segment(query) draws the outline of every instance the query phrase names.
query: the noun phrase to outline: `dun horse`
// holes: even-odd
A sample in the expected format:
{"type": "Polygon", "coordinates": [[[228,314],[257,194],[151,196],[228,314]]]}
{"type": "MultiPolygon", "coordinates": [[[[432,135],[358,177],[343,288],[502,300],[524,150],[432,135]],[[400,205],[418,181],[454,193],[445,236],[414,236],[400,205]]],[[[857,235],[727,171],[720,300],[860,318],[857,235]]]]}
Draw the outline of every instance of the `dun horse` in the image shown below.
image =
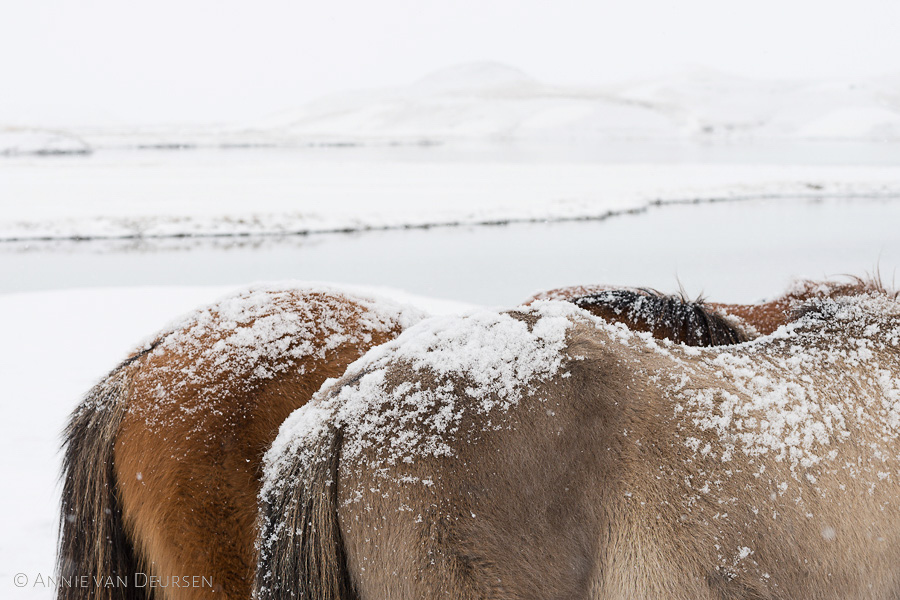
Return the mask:
{"type": "Polygon", "coordinates": [[[59,562],[59,600],[143,599],[190,600],[217,598],[249,599],[255,566],[256,524],[262,459],[286,416],[305,403],[327,378],[339,377],[348,365],[372,347],[391,339],[422,315],[391,303],[323,288],[298,289],[256,288],[194,314],[123,362],[91,390],[71,418],[65,436],[64,479],[59,562]],[[90,583],[84,587],[77,578],[88,575],[90,583]]]}
{"type": "Polygon", "coordinates": [[[900,589],[900,302],[876,290],[851,295],[823,294],[800,307],[794,322],[774,335],[723,348],[700,348],[662,342],[600,319],[569,303],[542,302],[505,314],[486,313],[425,321],[375,350],[286,421],[266,458],[260,556],[255,593],[262,599],[546,598],[793,599],[898,598],[900,589]]]}

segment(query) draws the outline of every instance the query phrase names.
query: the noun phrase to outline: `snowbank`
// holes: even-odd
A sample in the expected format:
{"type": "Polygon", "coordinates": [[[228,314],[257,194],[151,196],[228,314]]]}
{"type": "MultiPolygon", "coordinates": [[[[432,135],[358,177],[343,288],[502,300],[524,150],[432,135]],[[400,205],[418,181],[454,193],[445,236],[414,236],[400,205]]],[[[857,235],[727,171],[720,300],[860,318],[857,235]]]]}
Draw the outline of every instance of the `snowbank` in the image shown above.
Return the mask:
{"type": "Polygon", "coordinates": [[[0,127],[0,156],[34,155],[38,156],[79,155],[89,154],[92,150],[87,143],[75,135],[67,132],[36,129],[18,128],[6,128],[0,127]]]}
{"type": "Polygon", "coordinates": [[[644,164],[536,163],[522,162],[337,160],[285,152],[209,152],[193,153],[115,153],[62,161],[11,158],[0,174],[0,239],[129,238],[189,236],[220,236],[347,231],[459,224],[595,219],[631,211],[639,211],[656,202],[687,202],[734,198],[900,196],[900,167],[644,164]]]}

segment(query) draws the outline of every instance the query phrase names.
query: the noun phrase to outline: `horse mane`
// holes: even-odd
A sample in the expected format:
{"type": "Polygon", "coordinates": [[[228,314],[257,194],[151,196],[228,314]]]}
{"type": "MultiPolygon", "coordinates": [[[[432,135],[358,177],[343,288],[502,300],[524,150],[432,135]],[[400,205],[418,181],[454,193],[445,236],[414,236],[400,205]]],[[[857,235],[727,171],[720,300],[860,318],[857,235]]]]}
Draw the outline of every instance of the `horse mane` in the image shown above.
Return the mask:
{"type": "Polygon", "coordinates": [[[891,290],[884,285],[880,277],[877,275],[873,277],[865,278],[854,276],[848,276],[848,281],[831,281],[817,282],[809,280],[801,280],[779,300],[787,304],[786,314],[794,321],[808,315],[816,314],[823,318],[827,319],[832,316],[832,312],[826,308],[842,298],[848,298],[862,296],[882,296],[894,301],[900,299],[900,291],[891,290]]]}
{"type": "Polygon", "coordinates": [[[689,300],[683,295],[666,295],[651,289],[640,288],[636,289],[610,289],[568,300],[586,310],[609,321],[626,323],[633,330],[649,332],[654,337],[692,346],[717,346],[737,344],[750,340],[750,336],[726,318],[705,304],[704,299],[689,300]]]}
{"type": "Polygon", "coordinates": [[[798,280],[783,294],[767,302],[745,305],[712,303],[708,305],[720,314],[731,316],[742,322],[748,329],[752,328],[761,335],[768,335],[782,325],[795,321],[805,315],[817,310],[823,301],[865,295],[882,295],[894,300],[898,299],[898,292],[888,289],[877,274],[869,277],[847,276],[841,279],[819,281],[809,280],[798,280]]]}
{"type": "Polygon", "coordinates": [[[879,274],[870,277],[846,276],[846,281],[837,280],[825,281],[800,280],[782,296],[782,299],[791,301],[797,305],[812,299],[833,299],[846,296],[856,296],[869,294],[884,295],[897,300],[899,292],[888,289],[881,279],[879,274]]]}

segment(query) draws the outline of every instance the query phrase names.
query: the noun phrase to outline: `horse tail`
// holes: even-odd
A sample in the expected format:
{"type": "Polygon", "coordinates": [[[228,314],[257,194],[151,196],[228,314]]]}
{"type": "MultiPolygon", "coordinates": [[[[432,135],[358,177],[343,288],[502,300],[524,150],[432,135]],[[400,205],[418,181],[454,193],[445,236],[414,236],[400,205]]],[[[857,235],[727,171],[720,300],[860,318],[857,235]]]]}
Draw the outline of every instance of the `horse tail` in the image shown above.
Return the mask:
{"type": "Polygon", "coordinates": [[[280,457],[281,466],[273,477],[268,476],[262,495],[260,538],[260,552],[257,569],[255,600],[270,600],[293,598],[327,600],[358,600],[348,571],[345,551],[337,513],[339,464],[343,433],[343,429],[329,426],[316,438],[308,441],[300,456],[280,457]]]}
{"type": "Polygon", "coordinates": [[[70,418],[64,433],[63,481],[59,545],[57,563],[60,578],[56,600],[147,600],[146,588],[134,586],[134,576],[138,571],[138,563],[133,545],[126,531],[119,501],[114,466],[114,448],[116,435],[125,412],[131,370],[125,367],[138,356],[134,356],[114,370],[90,390],[70,418]],[[71,579],[89,576],[89,585],[83,587],[71,579]]]}

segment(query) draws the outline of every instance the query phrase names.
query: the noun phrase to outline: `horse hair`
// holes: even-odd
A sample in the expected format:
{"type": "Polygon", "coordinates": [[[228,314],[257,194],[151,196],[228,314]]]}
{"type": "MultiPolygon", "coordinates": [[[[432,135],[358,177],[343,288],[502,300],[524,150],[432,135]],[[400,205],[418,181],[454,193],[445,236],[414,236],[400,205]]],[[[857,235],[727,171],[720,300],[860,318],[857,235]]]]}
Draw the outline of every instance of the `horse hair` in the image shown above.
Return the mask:
{"type": "Polygon", "coordinates": [[[127,360],[90,390],[81,404],[72,415],[64,434],[63,485],[59,551],[57,560],[60,579],[57,595],[58,600],[148,600],[147,588],[131,585],[139,564],[132,545],[127,536],[118,497],[113,457],[115,436],[125,412],[128,378],[125,366],[132,361],[127,360]],[[89,586],[70,585],[65,582],[85,574],[91,577],[89,586]],[[129,585],[119,587],[102,585],[110,578],[123,577],[129,585]]]}
{"type": "Polygon", "coordinates": [[[666,295],[647,289],[613,289],[574,298],[569,301],[598,316],[614,322],[623,322],[633,329],[650,332],[656,338],[667,338],[674,342],[692,346],[720,346],[740,343],[750,340],[749,336],[716,312],[706,306],[702,299],[688,300],[682,296],[666,295]]]}
{"type": "Polygon", "coordinates": [[[273,600],[287,596],[325,600],[354,600],[358,598],[350,579],[337,511],[339,467],[343,435],[342,429],[332,429],[313,442],[315,455],[308,465],[301,461],[292,461],[283,477],[296,485],[281,486],[263,498],[260,528],[261,545],[256,578],[256,600],[273,600]]]}

